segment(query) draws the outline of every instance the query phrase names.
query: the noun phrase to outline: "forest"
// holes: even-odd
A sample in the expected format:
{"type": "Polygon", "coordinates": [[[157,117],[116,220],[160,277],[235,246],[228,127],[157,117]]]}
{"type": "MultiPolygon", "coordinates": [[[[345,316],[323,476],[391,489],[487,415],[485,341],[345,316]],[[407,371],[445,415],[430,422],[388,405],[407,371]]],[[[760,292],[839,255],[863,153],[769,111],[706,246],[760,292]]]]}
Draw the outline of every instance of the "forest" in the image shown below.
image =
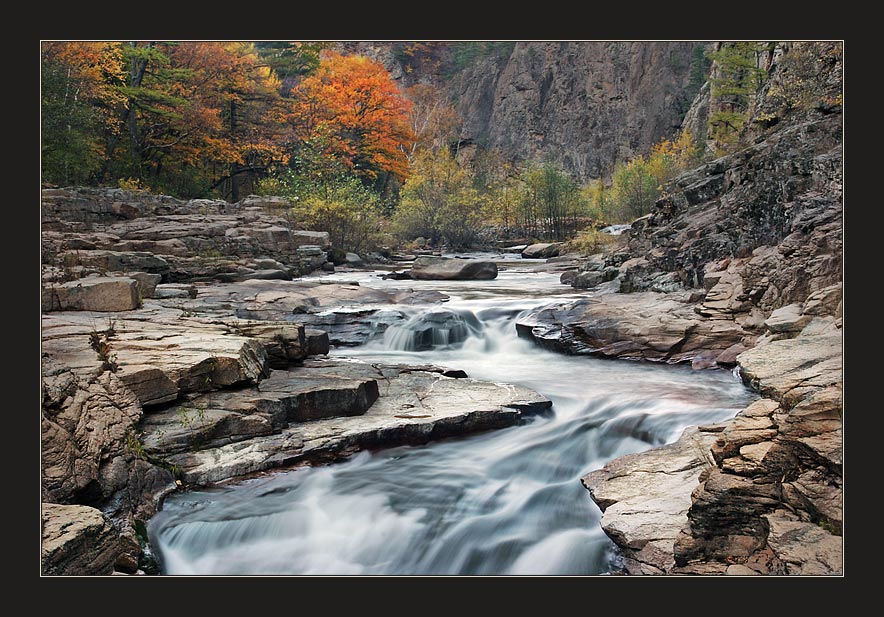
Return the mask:
{"type": "MultiPolygon", "coordinates": [[[[42,165],[44,186],[110,186],[190,198],[222,198],[235,203],[250,194],[283,196],[290,201],[285,215],[300,226],[329,232],[335,245],[344,250],[363,250],[421,239],[432,245],[468,249],[495,239],[575,240],[589,251],[606,239],[596,232],[603,225],[626,222],[649,213],[664,184],[711,154],[702,137],[685,130],[662,138],[647,154],[615,163],[611,176],[580,182],[552,160],[513,161],[497,148],[482,148],[467,156],[461,149],[462,120],[437,84],[419,82],[402,88],[381,63],[364,56],[342,53],[326,42],[44,42],[41,51],[42,165]]],[[[728,102],[709,118],[710,132],[723,147],[742,127],[748,96],[757,86],[758,74],[746,69],[758,50],[750,44],[726,48],[714,57],[721,67],[713,94],[728,102]]],[[[472,62],[479,54],[499,51],[500,43],[454,43],[448,74],[472,62]]],[[[690,82],[702,83],[712,60],[697,45],[690,82]]],[[[399,56],[416,64],[429,44],[400,45],[399,56]]]]}

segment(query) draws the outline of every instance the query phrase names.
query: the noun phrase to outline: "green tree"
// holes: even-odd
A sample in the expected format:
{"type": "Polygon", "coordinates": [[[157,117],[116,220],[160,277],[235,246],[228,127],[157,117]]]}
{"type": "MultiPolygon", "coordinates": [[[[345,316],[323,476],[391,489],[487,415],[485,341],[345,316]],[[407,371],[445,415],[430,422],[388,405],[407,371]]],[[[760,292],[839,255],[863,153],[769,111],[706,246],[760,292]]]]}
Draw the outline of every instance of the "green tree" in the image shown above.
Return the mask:
{"type": "Polygon", "coordinates": [[[520,214],[521,222],[527,233],[536,237],[554,240],[563,240],[575,231],[579,224],[579,219],[587,214],[577,186],[571,177],[559,167],[551,163],[545,163],[541,165],[530,165],[520,176],[523,186],[520,204],[520,214]]]}
{"type": "Polygon", "coordinates": [[[411,239],[421,236],[427,238],[434,246],[444,242],[451,248],[465,248],[475,242],[479,225],[483,217],[479,195],[472,185],[472,176],[469,170],[459,165],[448,148],[436,150],[420,150],[414,155],[411,173],[401,191],[401,202],[393,217],[394,227],[401,238],[411,239]]]}
{"type": "Polygon", "coordinates": [[[638,156],[627,163],[617,165],[612,178],[612,191],[622,218],[629,219],[637,218],[649,213],[660,192],[658,179],[655,175],[652,168],[643,156],[638,156]]]}
{"type": "Polygon", "coordinates": [[[728,147],[736,143],[748,117],[750,105],[762,82],[765,72],[759,65],[760,55],[769,48],[767,44],[748,41],[724,43],[718,51],[713,52],[709,55],[715,62],[711,79],[711,103],[708,121],[713,139],[722,146],[728,147]]]}

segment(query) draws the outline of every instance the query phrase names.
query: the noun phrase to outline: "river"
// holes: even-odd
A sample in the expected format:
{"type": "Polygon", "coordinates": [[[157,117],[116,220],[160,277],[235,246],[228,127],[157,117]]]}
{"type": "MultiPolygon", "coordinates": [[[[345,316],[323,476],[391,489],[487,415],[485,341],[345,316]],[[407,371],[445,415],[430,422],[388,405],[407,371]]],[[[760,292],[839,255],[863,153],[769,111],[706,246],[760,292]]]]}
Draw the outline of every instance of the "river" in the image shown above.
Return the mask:
{"type": "Polygon", "coordinates": [[[220,487],[172,494],[149,524],[149,533],[164,574],[291,575],[593,575],[611,573],[617,558],[615,547],[599,527],[600,513],[579,478],[616,457],[674,441],[686,426],[718,422],[733,416],[755,397],[732,372],[555,354],[517,337],[514,324],[520,311],[576,296],[573,289],[558,282],[559,273],[534,271],[532,263],[509,260],[494,281],[386,281],[375,272],[336,274],[328,277],[380,288],[436,289],[452,296],[441,308],[463,317],[455,337],[450,322],[435,332],[436,346],[416,345],[408,327],[441,310],[439,306],[395,306],[405,319],[360,348],[336,348],[331,354],[375,362],[432,364],[465,370],[471,378],[526,385],[553,400],[552,412],[510,428],[428,444],[360,454],[337,465],[277,472],[220,487]],[[446,339],[467,338],[445,346],[446,339]]]}

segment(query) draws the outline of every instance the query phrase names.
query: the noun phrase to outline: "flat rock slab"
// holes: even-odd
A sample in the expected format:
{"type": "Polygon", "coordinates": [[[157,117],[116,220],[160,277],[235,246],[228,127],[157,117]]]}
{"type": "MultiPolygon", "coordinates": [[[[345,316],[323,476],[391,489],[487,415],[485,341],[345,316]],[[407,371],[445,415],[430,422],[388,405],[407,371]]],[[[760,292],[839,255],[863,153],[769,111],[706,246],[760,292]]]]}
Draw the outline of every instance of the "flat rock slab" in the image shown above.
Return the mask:
{"type": "Polygon", "coordinates": [[[820,389],[839,384],[843,381],[842,333],[840,329],[817,335],[801,335],[792,339],[772,341],[742,353],[737,357],[744,379],[763,394],[791,406],[820,389]]]}
{"type": "Polygon", "coordinates": [[[99,510],[86,506],[42,503],[42,516],[41,569],[43,575],[109,575],[113,573],[115,563],[123,551],[120,535],[109,521],[99,510]]]}
{"type": "Polygon", "coordinates": [[[588,354],[629,359],[641,359],[671,363],[689,362],[701,354],[723,353],[732,346],[743,341],[748,334],[731,320],[707,318],[697,314],[691,304],[681,301],[683,297],[651,292],[626,294],[605,294],[595,297],[554,305],[534,311],[519,320],[516,325],[519,335],[532,339],[542,346],[568,353],[588,354]]]}
{"type": "MultiPolygon", "coordinates": [[[[184,482],[195,484],[208,484],[263,470],[305,462],[327,462],[344,458],[358,450],[410,444],[422,444],[437,439],[516,424],[526,415],[550,409],[551,401],[525,387],[444,376],[435,372],[416,371],[404,372],[388,367],[384,372],[385,378],[379,381],[380,397],[363,415],[325,419],[293,424],[276,434],[229,444],[220,447],[170,456],[167,461],[179,467],[184,482]]],[[[377,370],[364,363],[353,363],[366,371],[377,370]]]]}
{"type": "Polygon", "coordinates": [[[698,484],[701,472],[710,467],[709,446],[715,441],[716,435],[690,427],[672,444],[615,459],[599,470],[591,472],[582,478],[582,482],[603,512],[601,527],[624,550],[627,569],[633,573],[668,573],[675,565],[673,546],[679,532],[688,524],[687,513],[692,503],[691,494],[698,484]]]}

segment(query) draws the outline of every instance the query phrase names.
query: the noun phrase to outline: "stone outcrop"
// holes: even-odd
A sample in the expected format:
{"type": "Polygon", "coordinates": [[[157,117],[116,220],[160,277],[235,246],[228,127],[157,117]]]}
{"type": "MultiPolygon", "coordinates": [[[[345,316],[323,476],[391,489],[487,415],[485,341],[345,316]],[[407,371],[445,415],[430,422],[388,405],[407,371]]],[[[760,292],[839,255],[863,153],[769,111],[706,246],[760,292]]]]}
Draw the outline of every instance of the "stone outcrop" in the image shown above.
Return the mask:
{"type": "Polygon", "coordinates": [[[495,262],[489,261],[422,256],[415,260],[409,273],[412,279],[419,280],[491,280],[497,278],[498,270],[495,262]]]}
{"type": "MultiPolygon", "coordinates": [[[[269,429],[275,413],[279,425],[264,437],[241,439],[219,436],[218,424],[235,425],[211,411],[212,403],[207,401],[205,416],[194,430],[213,430],[206,447],[168,456],[166,460],[180,470],[181,478],[187,483],[204,484],[276,467],[339,460],[358,450],[399,445],[419,445],[435,439],[517,424],[524,415],[542,412],[551,406],[551,401],[524,387],[444,376],[442,368],[431,371],[353,363],[348,366],[328,361],[307,365],[298,371],[336,374],[342,372],[350,377],[341,390],[332,383],[316,383],[305,390],[280,390],[233,396],[229,407],[243,425],[251,415],[256,426],[262,417],[269,429]],[[316,401],[309,405],[318,416],[332,413],[332,418],[300,421],[297,410],[301,407],[304,394],[316,401]],[[368,383],[375,384],[366,392],[377,393],[378,399],[363,410],[365,399],[359,388],[368,383]],[[335,404],[340,400],[356,402],[353,406],[335,404]]],[[[175,434],[155,438],[160,425],[149,424],[146,439],[160,449],[180,438],[175,434]]],[[[279,376],[280,383],[287,383],[289,379],[279,376]]]]}
{"type": "Polygon", "coordinates": [[[123,546],[118,533],[109,520],[98,510],[86,506],[42,503],[42,527],[41,560],[43,575],[109,575],[113,573],[115,565],[123,553],[123,546]]]}
{"type": "Polygon", "coordinates": [[[670,363],[690,362],[710,358],[714,364],[720,354],[737,344],[752,344],[755,338],[733,321],[725,319],[703,318],[695,312],[686,295],[675,296],[650,292],[630,294],[608,294],[540,308],[519,319],[515,325],[520,336],[531,338],[544,347],[563,352],[629,359],[640,359],[670,363]]]}
{"type": "Polygon", "coordinates": [[[60,269],[56,279],[68,280],[90,274],[140,272],[160,274],[164,283],[203,280],[231,281],[252,278],[285,280],[321,268],[331,247],[328,233],[293,229],[285,217],[286,205],[277,198],[249,197],[235,204],[217,200],[178,200],[170,197],[112,189],[82,188],[60,188],[43,190],[41,247],[43,264],[60,269]]]}

